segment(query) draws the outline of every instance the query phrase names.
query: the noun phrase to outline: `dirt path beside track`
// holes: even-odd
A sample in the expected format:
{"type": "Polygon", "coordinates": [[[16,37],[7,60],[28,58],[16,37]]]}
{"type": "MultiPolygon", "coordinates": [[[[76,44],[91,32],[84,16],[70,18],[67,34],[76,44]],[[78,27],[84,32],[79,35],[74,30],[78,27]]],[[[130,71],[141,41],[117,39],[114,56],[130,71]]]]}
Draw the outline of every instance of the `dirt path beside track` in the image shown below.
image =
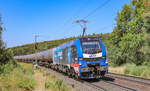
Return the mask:
{"type": "Polygon", "coordinates": [[[46,91],[45,87],[44,83],[45,85],[46,78],[47,77],[43,76],[42,72],[40,72],[37,70],[35,70],[34,75],[34,80],[35,78],[37,85],[36,83],[35,90],[33,91],[46,91]]]}

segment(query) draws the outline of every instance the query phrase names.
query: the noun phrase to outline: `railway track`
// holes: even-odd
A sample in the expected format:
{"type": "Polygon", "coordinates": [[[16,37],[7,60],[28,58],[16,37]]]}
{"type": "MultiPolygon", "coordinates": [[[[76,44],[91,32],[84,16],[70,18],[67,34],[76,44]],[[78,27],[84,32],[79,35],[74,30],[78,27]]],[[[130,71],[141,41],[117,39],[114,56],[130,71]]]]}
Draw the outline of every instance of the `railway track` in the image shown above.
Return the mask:
{"type": "Polygon", "coordinates": [[[94,84],[96,86],[100,86],[106,89],[104,90],[107,91],[138,91],[138,89],[126,86],[126,85],[119,84],[113,81],[115,80],[115,79],[107,77],[104,77],[104,78],[97,80],[99,79],[95,80],[97,79],[93,80],[91,80],[87,81],[91,84],[94,84]]]}
{"type": "Polygon", "coordinates": [[[110,73],[106,76],[109,77],[120,79],[134,82],[145,85],[149,85],[150,87],[150,79],[143,78],[132,76],[120,74],[112,73],[110,73]]]}
{"type": "Polygon", "coordinates": [[[96,89],[100,91],[109,91],[107,89],[101,86],[93,84],[94,83],[90,83],[85,81],[80,81],[83,83],[96,89]]]}
{"type": "Polygon", "coordinates": [[[74,88],[78,89],[80,91],[109,91],[107,90],[103,87],[98,85],[92,84],[83,80],[79,81],[72,78],[69,78],[68,76],[58,72],[51,69],[50,69],[43,67],[39,67],[45,70],[47,72],[51,74],[56,76],[57,78],[61,79],[61,80],[74,88]]]}
{"type": "Polygon", "coordinates": [[[125,86],[127,85],[123,85],[113,82],[109,81],[105,81],[104,79],[104,82],[115,85],[119,87],[123,88],[123,90],[132,91],[139,91],[136,89],[131,87],[125,86]]]}
{"type": "Polygon", "coordinates": [[[90,80],[81,80],[79,81],[68,77],[68,76],[61,74],[63,73],[58,73],[58,72],[51,69],[50,69],[43,67],[41,68],[44,69],[44,70],[49,72],[49,73],[54,75],[60,79],[64,81],[62,82],[64,82],[75,88],[79,89],[81,91],[141,91],[141,90],[131,87],[127,86],[122,84],[116,83],[114,77],[104,77],[103,79],[99,79],[98,81],[98,79],[90,80]]]}

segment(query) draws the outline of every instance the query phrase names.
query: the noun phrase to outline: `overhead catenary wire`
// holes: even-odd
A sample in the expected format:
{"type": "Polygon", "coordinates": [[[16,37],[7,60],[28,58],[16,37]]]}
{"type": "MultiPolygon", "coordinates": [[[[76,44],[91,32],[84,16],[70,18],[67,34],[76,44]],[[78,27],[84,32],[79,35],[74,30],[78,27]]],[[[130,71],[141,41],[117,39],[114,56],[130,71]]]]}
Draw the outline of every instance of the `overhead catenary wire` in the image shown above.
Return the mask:
{"type": "Polygon", "coordinates": [[[106,0],[104,3],[99,6],[89,13],[84,17],[82,18],[84,19],[88,18],[90,16],[96,12],[96,11],[100,9],[106,5],[110,2],[110,0],[106,0]]]}
{"type": "MultiPolygon", "coordinates": [[[[74,20],[77,16],[78,17],[80,16],[75,14],[79,14],[83,8],[86,8],[84,7],[88,5],[87,4],[89,0],[87,2],[82,5],[84,6],[81,6],[74,12],[72,16],[67,19],[66,20],[62,25],[63,27],[67,25],[69,21],[73,20],[71,19],[73,18],[74,20]]],[[[71,30],[73,26],[72,24],[70,27],[65,30],[71,30]]],[[[67,31],[64,31],[60,33],[64,33],[67,34],[65,32],[67,31]]],[[[71,21],[70,25],[72,23],[71,21]]],[[[56,33],[56,35],[57,35],[57,34],[56,33]]],[[[64,37],[65,37],[65,36],[64,35],[64,37]]]]}
{"type": "MultiPolygon", "coordinates": [[[[92,11],[86,15],[83,19],[85,19],[92,15],[94,13],[98,10],[100,9],[110,2],[110,0],[106,0],[106,1],[92,11]]],[[[82,6],[74,13],[73,17],[74,16],[75,19],[75,14],[79,14],[79,10],[80,12],[83,7],[82,6]]],[[[72,26],[67,29],[67,30],[71,30],[73,26],[72,26]]],[[[66,23],[72,19],[72,17],[68,19],[66,23]]],[[[86,2],[84,5],[88,6],[87,5],[86,2]]],[[[66,25],[65,23],[64,26],[66,25]]],[[[78,16],[79,18],[79,15],[78,16]]],[[[67,33],[67,35],[68,35],[68,34],[67,33]]]]}
{"type": "MultiPolygon", "coordinates": [[[[84,4],[79,7],[73,14],[72,16],[67,19],[66,20],[62,26],[66,26],[67,24],[71,24],[73,22],[70,20],[73,20],[77,18],[77,16],[78,18],[81,11],[82,10],[88,5],[89,1],[90,0],[87,0],[84,4]],[[67,23],[70,21],[71,21],[71,23],[67,23]]],[[[71,30],[73,26],[72,24],[71,26],[66,29],[67,30],[71,30]]],[[[65,31],[63,32],[61,33],[63,33],[67,32],[65,31]]]]}
{"type": "Polygon", "coordinates": [[[84,20],[90,16],[98,10],[100,9],[110,2],[110,0],[107,0],[99,6],[89,13],[84,17],[83,16],[83,20],[84,20]]]}
{"type": "Polygon", "coordinates": [[[116,24],[113,23],[113,24],[108,25],[100,28],[95,31],[103,30],[107,29],[113,27],[111,28],[115,27],[116,24]]]}
{"type": "MultiPolygon", "coordinates": [[[[66,20],[66,21],[63,25],[63,26],[67,26],[66,25],[70,20],[72,20],[72,18],[80,17],[79,16],[80,11],[81,13],[81,9],[83,9],[86,5],[87,7],[87,3],[89,2],[86,2],[83,6],[79,7],[75,13],[74,12],[73,17],[68,18],[68,20],[66,20]],[[77,14],[79,15],[76,15],[77,14]]],[[[89,13],[84,17],[81,19],[86,19],[87,18],[93,14],[97,11],[102,8],[111,1],[109,0],[107,0],[99,6],[89,13]]],[[[71,27],[67,28],[67,31],[71,30],[73,26],[72,24],[71,27]]],[[[65,38],[66,34],[68,35],[70,34],[65,33],[65,37],[64,35],[65,38]]],[[[65,30],[63,33],[66,32],[65,30]]]]}
{"type": "Polygon", "coordinates": [[[78,16],[79,18],[79,15],[81,11],[81,10],[85,8],[86,5],[87,7],[87,5],[89,1],[89,0],[86,2],[76,10],[70,18],[69,17],[67,21],[66,19],[65,25],[64,23],[65,26],[69,21],[73,22],[71,21],[73,17],[75,20],[78,16]]]}

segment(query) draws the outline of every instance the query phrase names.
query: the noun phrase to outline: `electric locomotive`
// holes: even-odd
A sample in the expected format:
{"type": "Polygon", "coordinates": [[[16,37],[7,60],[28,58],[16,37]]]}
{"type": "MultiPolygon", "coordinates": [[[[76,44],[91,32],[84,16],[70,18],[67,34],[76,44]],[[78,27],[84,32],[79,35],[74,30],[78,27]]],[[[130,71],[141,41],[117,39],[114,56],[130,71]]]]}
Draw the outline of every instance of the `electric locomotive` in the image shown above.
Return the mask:
{"type": "Polygon", "coordinates": [[[54,49],[53,50],[53,64],[55,68],[56,69],[62,71],[66,73],[70,76],[72,76],[78,78],[84,79],[99,78],[102,76],[104,76],[108,71],[108,66],[106,58],[106,51],[104,46],[102,42],[99,37],[85,37],[83,38],[78,38],[75,40],[71,41],[67,43],[65,43],[54,49]]]}

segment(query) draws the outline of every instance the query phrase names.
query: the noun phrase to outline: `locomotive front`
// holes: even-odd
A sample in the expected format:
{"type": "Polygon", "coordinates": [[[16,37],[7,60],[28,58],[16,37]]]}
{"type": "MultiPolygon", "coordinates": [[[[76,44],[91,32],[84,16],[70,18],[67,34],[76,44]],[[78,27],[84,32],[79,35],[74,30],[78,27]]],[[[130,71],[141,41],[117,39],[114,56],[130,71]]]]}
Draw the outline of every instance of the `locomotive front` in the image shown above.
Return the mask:
{"type": "Polygon", "coordinates": [[[90,37],[86,38],[80,38],[80,45],[82,52],[83,53],[79,53],[83,55],[82,56],[78,56],[79,72],[79,76],[84,79],[95,78],[100,78],[100,77],[105,75],[108,71],[108,66],[106,58],[106,53],[105,48],[101,40],[99,39],[101,38],[95,37],[90,37]]]}

